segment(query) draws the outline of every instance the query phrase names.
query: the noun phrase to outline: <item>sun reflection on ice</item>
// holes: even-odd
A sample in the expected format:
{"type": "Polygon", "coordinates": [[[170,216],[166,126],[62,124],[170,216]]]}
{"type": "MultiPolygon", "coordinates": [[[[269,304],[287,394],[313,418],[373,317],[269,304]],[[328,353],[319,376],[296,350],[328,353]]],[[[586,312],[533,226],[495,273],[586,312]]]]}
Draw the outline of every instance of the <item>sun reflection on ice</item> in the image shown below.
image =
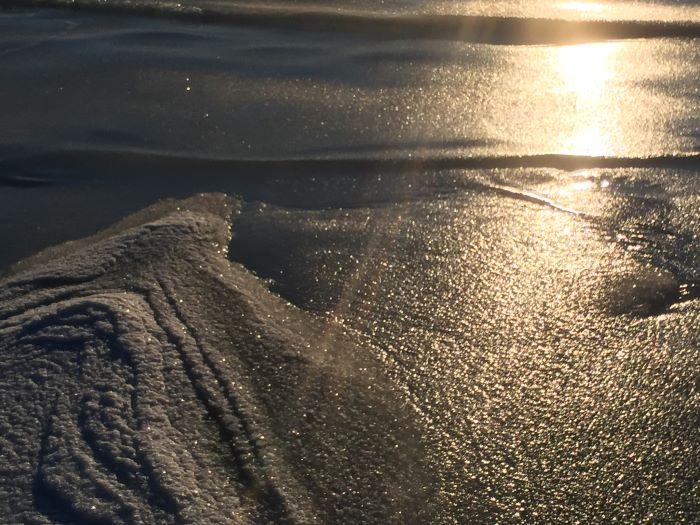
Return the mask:
{"type": "Polygon", "coordinates": [[[616,112],[616,105],[610,94],[610,86],[614,80],[616,60],[620,47],[620,43],[614,42],[585,44],[560,47],[555,57],[555,69],[561,80],[561,94],[571,105],[575,113],[571,128],[564,131],[560,144],[563,153],[579,155],[613,155],[616,146],[615,139],[620,140],[616,112]]]}
{"type": "Polygon", "coordinates": [[[600,3],[595,2],[575,1],[571,1],[569,2],[564,2],[560,4],[560,8],[565,10],[569,10],[583,12],[600,12],[605,10],[606,6],[600,3]]]}
{"type": "Polygon", "coordinates": [[[577,214],[589,217],[599,216],[603,212],[603,208],[610,202],[606,194],[606,189],[611,185],[607,174],[597,169],[582,169],[569,174],[558,183],[543,190],[543,195],[563,209],[572,210],[577,214]]]}
{"type": "Polygon", "coordinates": [[[591,180],[584,180],[576,182],[570,184],[568,188],[571,192],[586,191],[590,190],[596,187],[596,184],[591,180]]]}

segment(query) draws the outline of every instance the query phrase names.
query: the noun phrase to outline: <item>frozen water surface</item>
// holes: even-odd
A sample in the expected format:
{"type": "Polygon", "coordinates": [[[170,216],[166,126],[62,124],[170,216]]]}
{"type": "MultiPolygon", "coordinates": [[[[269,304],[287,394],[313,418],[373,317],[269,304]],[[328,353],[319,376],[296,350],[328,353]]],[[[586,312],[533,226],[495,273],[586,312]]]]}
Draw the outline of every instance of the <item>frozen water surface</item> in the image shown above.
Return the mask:
{"type": "Polygon", "coordinates": [[[0,265],[5,271],[0,294],[0,521],[36,523],[695,523],[699,520],[698,349],[700,345],[699,187],[700,19],[697,2],[388,2],[60,1],[11,1],[0,12],[0,265]]]}

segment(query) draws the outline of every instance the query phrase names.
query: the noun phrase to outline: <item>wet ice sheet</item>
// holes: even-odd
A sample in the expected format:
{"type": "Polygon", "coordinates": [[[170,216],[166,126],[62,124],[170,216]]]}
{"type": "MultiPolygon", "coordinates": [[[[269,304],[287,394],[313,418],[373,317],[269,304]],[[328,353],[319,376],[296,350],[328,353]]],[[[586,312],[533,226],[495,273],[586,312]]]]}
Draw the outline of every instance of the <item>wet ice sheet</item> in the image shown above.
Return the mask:
{"type": "MultiPolygon", "coordinates": [[[[253,483],[226,479],[240,467],[221,467],[232,454],[213,437],[221,422],[196,420],[204,411],[184,373],[189,346],[148,345],[145,356],[165,355],[192,411],[180,416],[175,395],[163,400],[146,387],[137,402],[177,418],[164,432],[184,459],[179,462],[151,447],[155,434],[146,428],[133,433],[139,444],[114,453],[102,427],[74,423],[79,409],[87,422],[110,410],[114,395],[91,404],[105,367],[126,378],[130,367],[112,360],[122,347],[139,356],[139,345],[106,343],[113,354],[90,354],[102,348],[105,310],[127,320],[151,315],[143,305],[97,294],[98,311],[77,297],[64,304],[83,312],[77,317],[48,315],[50,327],[24,343],[42,352],[67,336],[88,341],[81,377],[62,367],[54,377],[87,403],[55,401],[52,390],[25,386],[52,384],[52,375],[28,365],[5,388],[13,416],[26,423],[26,450],[11,485],[23,511],[58,517],[66,500],[78,500],[77,516],[109,516],[128,508],[157,522],[199,511],[211,521],[234,509],[237,516],[348,516],[357,523],[412,507],[392,490],[415,502],[436,501],[442,514],[424,520],[438,523],[599,522],[695,522],[700,504],[693,482],[698,472],[697,392],[698,290],[697,40],[682,37],[590,43],[574,46],[511,46],[503,39],[487,45],[464,39],[361,38],[352,32],[295,31],[291,27],[215,25],[49,11],[3,15],[1,67],[17,82],[2,84],[2,211],[3,266],[55,242],[82,237],[164,196],[183,196],[202,191],[223,191],[245,197],[229,253],[291,305],[266,293],[262,282],[234,265],[235,289],[227,276],[204,281],[196,266],[229,268],[219,253],[178,219],[165,244],[196,246],[186,262],[168,247],[168,258],[130,251],[128,265],[97,284],[123,292],[136,281],[162,300],[185,298],[186,325],[206,334],[205,355],[216,356],[222,330],[249,342],[251,332],[281,348],[305,348],[296,336],[270,337],[283,325],[314,340],[349,330],[352,354],[382,361],[374,377],[390,379],[416,417],[396,425],[414,428],[432,446],[407,456],[426,460],[439,479],[424,485],[440,493],[413,498],[406,477],[407,457],[377,450],[392,443],[382,437],[366,442],[367,430],[360,422],[342,436],[368,451],[367,460],[356,464],[350,454],[302,469],[299,457],[344,426],[333,417],[327,429],[312,421],[300,438],[273,437],[286,459],[263,469],[264,453],[251,462],[253,483]],[[115,482],[90,462],[81,427],[95,433],[108,461],[136,452],[137,475],[115,482]],[[39,486],[64,495],[63,502],[39,509],[29,495],[32,471],[39,486]],[[42,467],[34,463],[40,422],[64,454],[47,449],[42,467]],[[122,499],[110,505],[82,475],[90,476],[122,499]],[[210,448],[199,456],[186,442],[194,427],[210,448]],[[232,319],[227,313],[245,305],[265,314],[232,319]],[[154,273],[171,275],[174,289],[161,290],[153,281],[154,273]],[[56,412],[32,420],[32,410],[49,406],[56,412]],[[359,480],[344,495],[336,480],[359,480]],[[360,465],[359,475],[326,476],[360,465]],[[303,472],[322,481],[308,489],[303,472]],[[172,478],[191,479],[199,486],[175,483],[172,478]],[[385,461],[379,474],[365,466],[385,461]],[[372,162],[377,157],[409,162],[372,162]]],[[[233,369],[217,364],[213,371],[261,384],[225,400],[244,399],[271,417],[255,428],[293,430],[287,412],[268,400],[281,398],[291,380],[251,365],[233,369]]],[[[383,434],[398,400],[376,412],[383,434]]],[[[306,373],[336,382],[335,370],[300,367],[306,373]]],[[[248,356],[257,348],[257,340],[232,349],[230,356],[248,356]]],[[[49,283],[33,274],[33,294],[46,295],[49,283]]],[[[348,397],[369,386],[350,377],[348,397]]],[[[154,309],[170,319],[177,309],[158,303],[154,309]]],[[[347,414],[351,421],[366,421],[361,412],[347,414]]],[[[73,362],[66,352],[54,355],[62,363],[73,362]]],[[[359,405],[376,406],[370,393],[359,405]]]]}
{"type": "Polygon", "coordinates": [[[533,202],[525,203],[479,192],[463,195],[357,209],[308,212],[252,204],[242,217],[230,253],[275,282],[275,288],[289,298],[359,331],[368,346],[384,357],[391,374],[415,404],[429,432],[439,437],[431,455],[442,465],[441,491],[450,503],[447,519],[457,523],[555,523],[565,521],[694,522],[699,504],[692,480],[697,472],[698,430],[694,423],[699,407],[693,384],[698,371],[698,300],[658,308],[657,300],[671,297],[678,284],[670,273],[648,265],[600,234],[587,220],[533,202]],[[268,245],[255,242],[261,237],[272,240],[268,245]]]}
{"type": "Polygon", "coordinates": [[[698,20],[699,8],[693,0],[625,0],[607,1],[584,0],[578,1],[556,0],[384,0],[377,2],[370,0],[273,0],[262,2],[247,0],[184,0],[176,3],[165,0],[7,0],[19,5],[62,5],[99,8],[121,7],[132,10],[149,10],[157,12],[178,12],[192,16],[205,12],[218,13],[224,15],[243,11],[247,9],[260,12],[315,13],[355,13],[367,16],[414,16],[419,15],[506,17],[537,18],[573,20],[668,21],[681,22],[698,20]]]}
{"type": "Polygon", "coordinates": [[[87,253],[78,243],[75,256],[61,259],[66,248],[48,252],[20,266],[21,273],[4,284],[3,356],[14,372],[2,392],[14,397],[12,446],[4,447],[18,456],[45,458],[38,463],[13,461],[13,497],[22,512],[61,516],[68,499],[76,516],[101,516],[119,522],[114,513],[126,508],[159,522],[205,506],[211,496],[227,506],[203,510],[213,521],[230,514],[274,520],[278,512],[304,522],[306,516],[364,522],[371,502],[373,517],[402,512],[397,522],[413,522],[418,461],[425,461],[436,478],[418,483],[437,492],[422,497],[439,505],[433,523],[556,522],[560,520],[642,522],[694,522],[698,501],[691,485],[698,468],[697,393],[698,301],[673,295],[680,283],[670,271],[654,266],[602,233],[597,223],[541,202],[485,187],[466,186],[462,191],[419,196],[340,209],[305,210],[248,202],[234,220],[229,257],[244,264],[292,303],[288,305],[266,292],[262,282],[223,258],[227,238],[210,238],[208,217],[183,213],[115,237],[87,253]],[[217,425],[234,434],[228,416],[217,409],[218,389],[223,388],[225,403],[244,404],[243,422],[253,427],[245,433],[261,450],[241,467],[221,467],[248,449],[236,441],[231,452],[215,439],[217,425]],[[131,354],[138,383],[135,409],[114,401],[122,394],[113,377],[129,370],[118,356],[131,354]],[[150,479],[165,503],[126,496],[150,479]],[[112,451],[116,415],[135,419],[129,428],[115,428],[128,443],[112,451]],[[392,447],[408,427],[429,446],[392,447]],[[334,462],[330,459],[347,445],[328,441],[328,431],[360,448],[334,462]],[[161,373],[177,379],[178,390],[165,396],[155,380],[161,373]],[[204,388],[210,418],[189,420],[201,407],[193,396],[204,388]],[[218,380],[199,376],[194,343],[218,380]],[[164,434],[183,457],[171,458],[161,446],[164,434]],[[329,369],[314,356],[326,346],[333,355],[329,369]],[[134,454],[136,474],[124,477],[121,465],[134,454]],[[201,477],[208,468],[218,476],[252,472],[235,480],[201,477]],[[35,454],[41,427],[52,445],[35,454]],[[194,433],[209,449],[195,452],[189,439],[194,433]],[[110,496],[92,491],[96,482],[110,484],[110,496]],[[83,433],[94,434],[93,453],[85,448],[83,433]],[[44,492],[29,497],[29,486],[37,481],[44,492]],[[153,337],[153,345],[135,344],[133,338],[153,337]],[[401,395],[385,393],[387,377],[401,395]],[[167,368],[148,364],[162,354],[167,368]],[[327,455],[316,456],[321,441],[329,447],[327,455]],[[197,478],[197,488],[174,480],[197,478]],[[98,454],[102,466],[90,464],[90,454],[98,454]],[[170,427],[160,420],[161,412],[170,414],[170,427]],[[193,406],[182,413],[179,397],[193,406]],[[350,400],[337,406],[335,392],[350,400]],[[100,379],[106,366],[111,381],[100,379]]]}
{"type": "Polygon", "coordinates": [[[0,132],[0,144],[6,149],[15,146],[37,149],[135,149],[209,157],[245,158],[316,157],[498,156],[551,153],[634,157],[697,152],[698,144],[698,47],[696,38],[656,39],[590,43],[571,46],[504,46],[416,39],[387,39],[309,31],[190,24],[144,19],[42,11],[25,14],[1,14],[0,66],[11,81],[0,85],[0,104],[5,124],[0,132]]]}

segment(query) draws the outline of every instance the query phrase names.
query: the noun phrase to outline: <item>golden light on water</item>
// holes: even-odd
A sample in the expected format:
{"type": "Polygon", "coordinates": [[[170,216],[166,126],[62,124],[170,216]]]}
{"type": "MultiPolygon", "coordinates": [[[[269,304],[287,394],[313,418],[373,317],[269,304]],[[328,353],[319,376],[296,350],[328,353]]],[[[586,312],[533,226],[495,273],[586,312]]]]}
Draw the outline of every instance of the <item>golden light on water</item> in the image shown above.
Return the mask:
{"type": "Polygon", "coordinates": [[[598,12],[606,10],[606,6],[596,2],[571,1],[560,4],[560,7],[565,10],[569,10],[587,12],[598,12]]]}
{"type": "Polygon", "coordinates": [[[565,130],[560,142],[562,153],[577,155],[588,155],[595,156],[614,154],[616,140],[620,140],[617,121],[615,100],[611,100],[609,87],[614,80],[616,59],[620,44],[613,42],[602,43],[586,44],[560,47],[555,57],[555,70],[560,77],[561,87],[559,95],[571,106],[575,113],[570,129],[565,130]]]}
{"type": "Polygon", "coordinates": [[[596,184],[591,180],[584,180],[577,182],[572,183],[568,186],[570,191],[587,191],[592,189],[596,187],[596,184]]]}

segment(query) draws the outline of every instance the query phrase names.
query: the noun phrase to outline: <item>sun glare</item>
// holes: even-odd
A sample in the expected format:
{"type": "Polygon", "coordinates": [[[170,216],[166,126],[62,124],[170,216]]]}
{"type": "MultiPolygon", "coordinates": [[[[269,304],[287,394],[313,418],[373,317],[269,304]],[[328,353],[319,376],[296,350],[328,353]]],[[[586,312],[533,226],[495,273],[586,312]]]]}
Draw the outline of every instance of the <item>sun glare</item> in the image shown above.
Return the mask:
{"type": "Polygon", "coordinates": [[[569,10],[584,12],[599,12],[604,10],[605,6],[599,3],[594,2],[574,1],[569,2],[565,2],[559,5],[562,9],[569,10]]]}
{"type": "Polygon", "coordinates": [[[611,154],[615,146],[613,139],[618,131],[614,112],[609,90],[614,74],[613,64],[616,52],[619,48],[617,43],[596,43],[560,47],[556,56],[556,69],[560,77],[563,99],[569,101],[570,109],[575,112],[572,128],[566,131],[560,142],[563,153],[581,155],[602,155],[611,154]]]}

